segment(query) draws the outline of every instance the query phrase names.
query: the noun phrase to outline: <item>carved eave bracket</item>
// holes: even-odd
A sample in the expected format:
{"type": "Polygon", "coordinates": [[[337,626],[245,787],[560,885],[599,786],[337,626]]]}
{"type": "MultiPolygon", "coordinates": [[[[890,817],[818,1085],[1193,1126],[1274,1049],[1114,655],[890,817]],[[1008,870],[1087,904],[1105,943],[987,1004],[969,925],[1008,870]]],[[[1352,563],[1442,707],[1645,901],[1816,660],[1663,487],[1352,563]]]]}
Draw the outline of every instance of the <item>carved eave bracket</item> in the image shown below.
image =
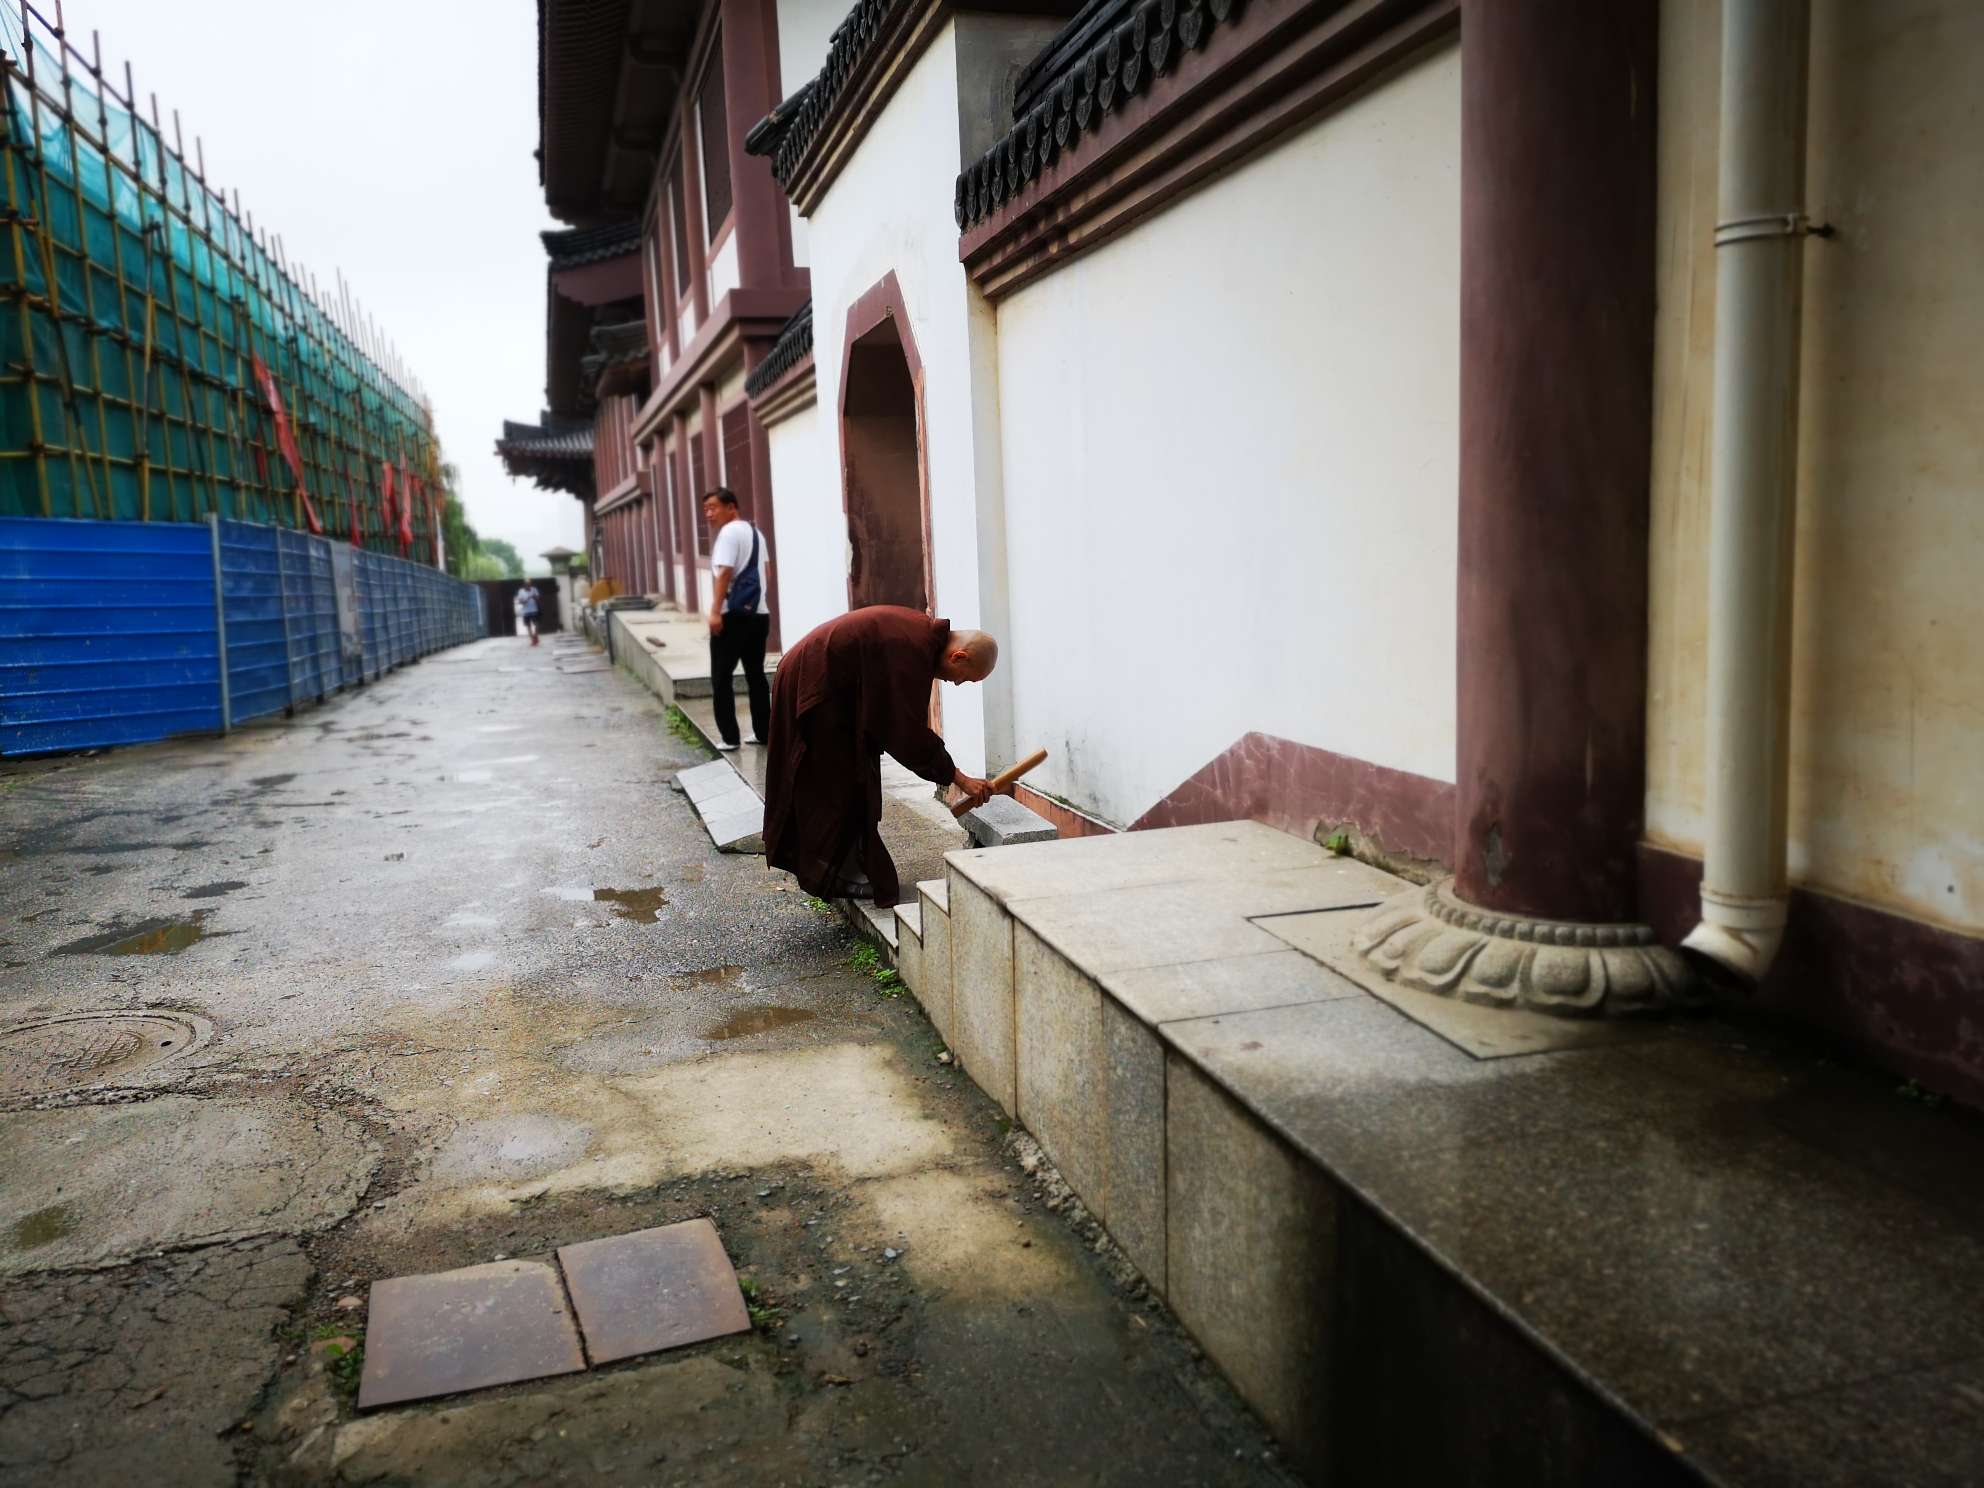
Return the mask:
{"type": "Polygon", "coordinates": [[[1422,991],[1486,1005],[1523,1008],[1561,1016],[1598,1017],[1655,1013],[1699,1003],[1702,989],[1680,954],[1658,943],[1651,927],[1638,924],[1594,924],[1525,918],[1479,909],[1457,898],[1449,879],[1396,896],[1378,908],[1356,938],[1355,948],[1389,980],[1422,991]]]}

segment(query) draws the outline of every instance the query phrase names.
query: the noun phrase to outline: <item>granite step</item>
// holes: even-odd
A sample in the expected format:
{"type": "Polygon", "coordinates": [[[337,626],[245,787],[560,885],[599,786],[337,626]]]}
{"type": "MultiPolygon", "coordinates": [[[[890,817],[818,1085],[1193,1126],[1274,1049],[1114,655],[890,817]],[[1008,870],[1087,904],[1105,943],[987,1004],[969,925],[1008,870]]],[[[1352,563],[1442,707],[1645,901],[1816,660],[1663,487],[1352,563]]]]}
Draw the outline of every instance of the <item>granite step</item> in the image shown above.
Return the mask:
{"type": "Polygon", "coordinates": [[[1357,923],[1406,884],[1256,823],[1226,823],[948,854],[944,901],[920,884],[921,999],[969,1074],[1037,1138],[1067,1181],[1305,1470],[1325,1482],[1738,1484],[1984,1481],[1984,1434],[1975,1429],[1984,1305],[1984,1128],[1959,1114],[1927,1111],[1766,1031],[1717,1020],[1494,1023],[1506,1014],[1372,983],[1354,944],[1357,923]],[[943,939],[951,976],[947,1002],[933,967],[943,939]]]}
{"type": "Polygon", "coordinates": [[[868,901],[845,901],[852,907],[855,928],[873,941],[893,966],[898,943],[895,914],[893,909],[884,909],[868,901]]]}
{"type": "Polygon", "coordinates": [[[923,948],[920,901],[895,905],[896,935],[896,968],[900,977],[913,996],[918,995],[918,986],[927,980],[923,969],[923,948]]]}
{"type": "Polygon", "coordinates": [[[916,884],[919,942],[912,990],[946,1046],[952,1042],[953,945],[947,880],[939,879],[916,884]]]}

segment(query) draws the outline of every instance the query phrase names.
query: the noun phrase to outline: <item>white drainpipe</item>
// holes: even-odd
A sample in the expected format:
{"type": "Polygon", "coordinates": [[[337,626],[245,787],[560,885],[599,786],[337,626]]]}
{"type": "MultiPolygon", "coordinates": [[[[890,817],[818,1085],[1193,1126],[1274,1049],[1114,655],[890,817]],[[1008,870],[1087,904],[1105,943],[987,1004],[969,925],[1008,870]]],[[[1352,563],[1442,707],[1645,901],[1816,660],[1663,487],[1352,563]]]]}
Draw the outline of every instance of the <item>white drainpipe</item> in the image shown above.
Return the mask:
{"type": "Polygon", "coordinates": [[[1788,733],[1802,290],[1809,0],[1723,0],[1723,21],[1709,590],[1708,819],[1701,921],[1682,946],[1751,981],[1763,977],[1780,949],[1787,913],[1788,733]]]}

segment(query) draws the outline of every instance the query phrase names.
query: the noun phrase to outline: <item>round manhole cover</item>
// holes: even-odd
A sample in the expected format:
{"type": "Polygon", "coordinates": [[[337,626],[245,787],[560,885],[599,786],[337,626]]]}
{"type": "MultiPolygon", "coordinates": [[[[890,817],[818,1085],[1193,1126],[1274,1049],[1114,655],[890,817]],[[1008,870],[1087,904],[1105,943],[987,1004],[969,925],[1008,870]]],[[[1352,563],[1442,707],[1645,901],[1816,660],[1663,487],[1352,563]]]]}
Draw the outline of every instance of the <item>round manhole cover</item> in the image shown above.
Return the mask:
{"type": "Polygon", "coordinates": [[[177,1012],[145,1011],[78,1014],[33,1020],[0,1029],[0,1101],[53,1094],[123,1078],[172,1060],[208,1042],[213,1028],[203,1019],[177,1012]]]}

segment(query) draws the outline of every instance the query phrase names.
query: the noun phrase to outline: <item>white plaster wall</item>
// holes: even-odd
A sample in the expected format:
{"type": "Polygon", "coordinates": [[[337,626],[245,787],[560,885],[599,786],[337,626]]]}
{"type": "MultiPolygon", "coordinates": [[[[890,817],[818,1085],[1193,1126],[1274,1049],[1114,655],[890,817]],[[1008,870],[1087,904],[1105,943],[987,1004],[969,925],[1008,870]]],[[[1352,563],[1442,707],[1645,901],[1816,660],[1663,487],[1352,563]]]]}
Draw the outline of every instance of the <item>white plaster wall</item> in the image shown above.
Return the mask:
{"type": "Polygon", "coordinates": [[[1259,731],[1444,781],[1454,780],[1459,263],[1459,49],[1450,45],[1102,248],[999,302],[998,346],[1017,749],[1049,748],[1040,786],[1118,823],[1130,823],[1247,732],[1259,731]]]}
{"type": "MultiPolygon", "coordinates": [[[[825,594],[831,576],[845,606],[845,529],[840,507],[838,405],[847,312],[852,303],[893,269],[901,286],[924,371],[925,456],[928,479],[936,612],[963,628],[978,624],[973,438],[966,282],[957,254],[958,230],[952,215],[953,187],[959,163],[956,25],[951,22],[923,53],[811,216],[809,237],[816,332],[815,354],[825,448],[832,458],[831,514],[841,541],[786,552],[785,582],[808,594],[825,594]]],[[[962,769],[977,770],[983,762],[983,715],[977,688],[942,689],[945,740],[962,769]]],[[[782,536],[788,507],[783,486],[778,497],[782,536]]],[[[801,520],[808,531],[819,531],[824,521],[812,516],[801,520]]]]}
{"type": "MultiPolygon", "coordinates": [[[[833,30],[847,14],[848,7],[839,0],[781,0],[777,8],[780,69],[779,96],[785,98],[818,73],[826,58],[828,42],[833,30]]],[[[794,264],[805,267],[809,262],[807,222],[796,210],[791,208],[794,264]]]]}
{"type": "Polygon", "coordinates": [[[817,403],[769,426],[767,432],[777,523],[781,631],[788,646],[846,608],[846,539],[840,504],[837,449],[829,442],[831,428],[817,403]]]}
{"type": "MultiPolygon", "coordinates": [[[[1984,7],[1967,0],[1819,0],[1814,6],[1807,196],[1812,217],[1835,225],[1836,238],[1807,247],[1791,735],[1790,860],[1794,881],[1974,933],[1984,928],[1984,507],[1984,285],[1976,268],[1984,221],[1976,63],[1984,54],[1984,7]]],[[[1716,0],[1667,0],[1662,12],[1659,304],[1652,511],[1648,833],[1655,841],[1696,853],[1704,840],[1708,526],[1714,319],[1720,18],[1716,0]]]]}

